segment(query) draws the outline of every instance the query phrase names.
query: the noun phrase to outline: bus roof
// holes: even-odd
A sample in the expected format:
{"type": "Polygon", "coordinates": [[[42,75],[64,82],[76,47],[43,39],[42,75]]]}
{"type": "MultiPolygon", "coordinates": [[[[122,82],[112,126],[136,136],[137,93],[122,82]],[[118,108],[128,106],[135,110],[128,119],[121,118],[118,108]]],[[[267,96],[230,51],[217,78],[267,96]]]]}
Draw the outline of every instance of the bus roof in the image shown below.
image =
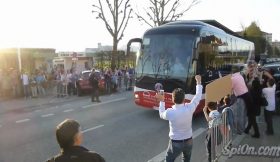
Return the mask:
{"type": "Polygon", "coordinates": [[[213,20],[199,20],[201,21],[208,24],[216,27],[220,29],[221,29],[227,33],[235,36],[240,38],[244,38],[242,37],[230,29],[218,22],[219,21],[213,20]]]}
{"type": "Polygon", "coordinates": [[[183,20],[181,21],[176,21],[170,22],[158,27],[148,30],[145,34],[151,34],[168,33],[170,32],[175,33],[179,32],[184,34],[185,33],[186,34],[192,31],[192,33],[196,31],[198,32],[199,31],[203,28],[205,27],[214,28],[220,32],[229,34],[240,38],[245,39],[225,26],[215,20],[183,20]],[[189,29],[193,29],[194,30],[189,30],[189,29]],[[177,30],[180,29],[180,31],[177,30]]]}

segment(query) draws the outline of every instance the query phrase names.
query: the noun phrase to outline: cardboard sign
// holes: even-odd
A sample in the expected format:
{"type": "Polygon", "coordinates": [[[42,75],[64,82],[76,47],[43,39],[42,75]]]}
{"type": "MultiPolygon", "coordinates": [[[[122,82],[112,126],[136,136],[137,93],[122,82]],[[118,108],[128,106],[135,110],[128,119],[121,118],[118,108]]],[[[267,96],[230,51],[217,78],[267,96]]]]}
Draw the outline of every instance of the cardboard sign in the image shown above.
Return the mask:
{"type": "Polygon", "coordinates": [[[216,102],[220,100],[225,96],[229,94],[231,94],[232,90],[231,75],[231,74],[228,75],[223,77],[215,80],[212,82],[206,85],[205,96],[205,103],[212,101],[212,102],[216,102]]]}

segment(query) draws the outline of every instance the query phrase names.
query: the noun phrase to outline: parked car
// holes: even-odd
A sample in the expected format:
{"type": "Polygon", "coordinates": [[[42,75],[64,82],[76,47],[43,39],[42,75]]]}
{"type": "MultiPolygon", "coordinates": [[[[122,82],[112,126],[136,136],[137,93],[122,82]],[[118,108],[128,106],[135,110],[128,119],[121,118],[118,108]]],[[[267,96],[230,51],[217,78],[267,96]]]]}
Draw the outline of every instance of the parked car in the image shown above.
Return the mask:
{"type": "MultiPolygon", "coordinates": [[[[280,62],[276,63],[268,64],[265,64],[262,68],[270,73],[274,78],[277,85],[280,84],[280,62]]],[[[280,88],[280,87],[276,87],[279,88],[280,88]]]]}
{"type": "MultiPolygon", "coordinates": [[[[87,92],[91,92],[92,88],[92,87],[89,81],[89,77],[91,73],[91,71],[89,70],[85,70],[87,71],[82,71],[82,72],[77,82],[76,81],[77,89],[77,94],[78,96],[82,96],[83,94],[87,92]]],[[[104,77],[102,76],[101,75],[100,71],[96,70],[96,75],[100,75],[99,85],[100,89],[100,91],[104,91],[105,87],[104,77]]]]}

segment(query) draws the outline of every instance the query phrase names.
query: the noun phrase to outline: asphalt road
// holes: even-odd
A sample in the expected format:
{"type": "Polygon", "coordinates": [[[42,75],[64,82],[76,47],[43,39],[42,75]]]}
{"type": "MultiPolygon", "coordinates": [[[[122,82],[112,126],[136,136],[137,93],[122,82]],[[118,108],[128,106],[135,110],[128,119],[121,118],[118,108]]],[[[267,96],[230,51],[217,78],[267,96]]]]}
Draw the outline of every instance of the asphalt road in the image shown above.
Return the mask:
{"type": "MultiPolygon", "coordinates": [[[[57,104],[46,104],[41,106],[29,108],[28,107],[21,110],[9,111],[0,114],[0,162],[40,162],[45,160],[59,152],[59,148],[55,138],[55,126],[66,118],[71,118],[79,121],[82,127],[84,134],[84,140],[83,145],[89,149],[100,153],[109,162],[134,162],[161,161],[168,144],[168,122],[163,120],[158,117],[158,112],[154,110],[149,110],[138,107],[134,104],[132,92],[125,92],[107,96],[101,96],[102,103],[91,103],[88,95],[78,99],[57,104]]],[[[205,130],[207,125],[202,115],[193,119],[193,131],[195,135],[193,148],[192,161],[202,161],[206,159],[204,142],[205,130]]]]}

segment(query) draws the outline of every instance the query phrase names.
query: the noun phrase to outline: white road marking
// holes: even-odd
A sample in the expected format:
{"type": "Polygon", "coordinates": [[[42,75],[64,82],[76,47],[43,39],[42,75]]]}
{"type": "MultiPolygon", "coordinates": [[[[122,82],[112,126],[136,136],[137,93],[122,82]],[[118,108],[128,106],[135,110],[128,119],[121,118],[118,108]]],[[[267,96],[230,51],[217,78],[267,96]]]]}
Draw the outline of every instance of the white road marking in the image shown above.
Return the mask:
{"type": "Polygon", "coordinates": [[[55,115],[51,113],[50,114],[46,114],[40,116],[42,117],[49,117],[55,115]]]}
{"type": "Polygon", "coordinates": [[[47,108],[49,109],[56,109],[60,107],[58,106],[54,106],[52,107],[47,108]]]}
{"type": "Polygon", "coordinates": [[[65,113],[74,111],[74,109],[69,109],[62,111],[65,112],[65,113]]]}
{"type": "Polygon", "coordinates": [[[58,106],[53,107],[56,109],[60,107],[58,106]]]}
{"type": "Polygon", "coordinates": [[[24,120],[19,120],[15,122],[17,123],[21,123],[29,121],[31,119],[22,119],[24,120]]]}
{"type": "Polygon", "coordinates": [[[196,130],[193,132],[193,137],[191,138],[195,139],[196,138],[206,130],[206,128],[200,128],[196,130]]]}
{"type": "Polygon", "coordinates": [[[64,105],[60,106],[62,107],[66,107],[72,105],[70,104],[66,104],[64,105]]]}
{"type": "Polygon", "coordinates": [[[89,108],[94,106],[106,104],[119,101],[125,100],[127,98],[117,98],[119,99],[114,99],[112,100],[99,103],[92,104],[88,105],[82,106],[83,109],[89,108]]]}
{"type": "MultiPolygon", "coordinates": [[[[164,151],[154,157],[151,159],[147,161],[149,162],[160,162],[164,161],[165,156],[166,152],[167,151],[164,151]]],[[[191,137],[194,139],[204,132],[206,129],[207,128],[200,128],[198,129],[193,132],[193,136],[191,137]]]]}
{"type": "Polygon", "coordinates": [[[85,133],[102,127],[105,125],[98,125],[98,126],[84,130],[83,129],[82,133],[85,133]]]}

